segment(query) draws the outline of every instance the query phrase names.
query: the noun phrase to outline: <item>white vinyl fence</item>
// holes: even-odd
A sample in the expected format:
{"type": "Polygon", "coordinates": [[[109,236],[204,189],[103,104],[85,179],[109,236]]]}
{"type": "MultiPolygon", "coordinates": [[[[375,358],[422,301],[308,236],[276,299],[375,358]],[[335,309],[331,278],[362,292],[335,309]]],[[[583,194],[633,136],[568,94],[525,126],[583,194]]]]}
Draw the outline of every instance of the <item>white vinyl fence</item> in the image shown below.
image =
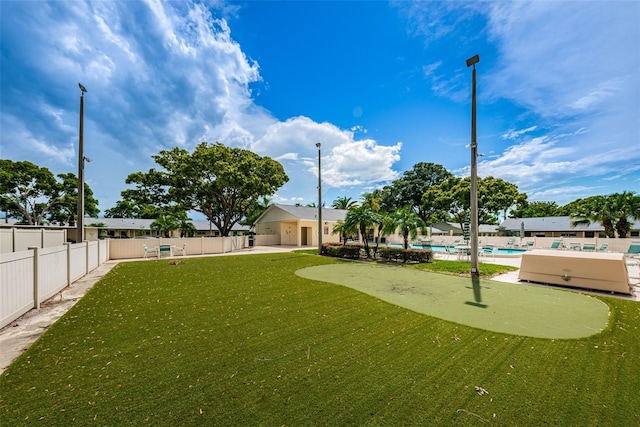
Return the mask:
{"type": "Polygon", "coordinates": [[[0,328],[5,326],[33,308],[38,309],[41,303],[55,295],[67,286],[76,281],[108,260],[109,246],[109,240],[68,244],[44,248],[36,247],[18,252],[0,254],[0,328]]]}
{"type": "Polygon", "coordinates": [[[63,245],[67,239],[67,234],[66,230],[32,229],[25,229],[13,228],[11,229],[0,229],[0,253],[7,253],[25,251],[32,247],[44,248],[63,245]]]}
{"type": "MultiPolygon", "coordinates": [[[[161,245],[171,245],[175,249],[180,248],[184,248],[186,255],[201,255],[227,253],[239,250],[248,247],[249,236],[231,236],[227,237],[208,237],[174,238],[126,239],[116,239],[110,240],[110,245],[109,260],[122,259],[143,258],[145,254],[144,245],[151,249],[156,249],[161,245]]],[[[151,255],[152,258],[156,255],[151,255]]]]}

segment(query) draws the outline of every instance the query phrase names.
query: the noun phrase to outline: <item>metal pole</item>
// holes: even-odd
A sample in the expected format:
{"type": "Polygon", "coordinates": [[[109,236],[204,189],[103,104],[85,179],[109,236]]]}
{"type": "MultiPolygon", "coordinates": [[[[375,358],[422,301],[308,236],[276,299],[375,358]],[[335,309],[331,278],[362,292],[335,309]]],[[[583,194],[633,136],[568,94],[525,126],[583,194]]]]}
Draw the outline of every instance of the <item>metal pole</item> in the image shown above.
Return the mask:
{"type": "Polygon", "coordinates": [[[77,211],[77,220],[76,243],[84,242],[84,227],[83,223],[84,213],[84,152],[83,129],[84,103],[84,94],[86,90],[83,85],[79,85],[81,90],[80,105],[79,138],[78,161],[78,188],[77,211]]]}
{"type": "Polygon", "coordinates": [[[472,63],[473,67],[472,74],[472,102],[471,125],[471,166],[470,170],[471,180],[470,208],[471,214],[470,233],[471,231],[471,263],[470,272],[472,277],[479,277],[478,260],[478,211],[477,188],[477,140],[476,117],[476,69],[475,65],[479,60],[479,56],[477,55],[466,62],[468,65],[472,63]]]}
{"type": "Polygon", "coordinates": [[[322,211],[321,188],[321,143],[317,142],[316,146],[318,149],[318,255],[322,255],[322,211]]]}

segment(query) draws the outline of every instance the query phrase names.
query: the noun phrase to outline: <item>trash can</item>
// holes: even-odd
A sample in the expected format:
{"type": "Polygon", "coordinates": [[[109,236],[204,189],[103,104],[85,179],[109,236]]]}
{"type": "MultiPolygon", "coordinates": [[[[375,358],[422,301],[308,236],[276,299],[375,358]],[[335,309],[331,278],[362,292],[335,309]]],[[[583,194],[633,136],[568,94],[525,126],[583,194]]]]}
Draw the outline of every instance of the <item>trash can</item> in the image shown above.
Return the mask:
{"type": "Polygon", "coordinates": [[[249,247],[253,247],[254,245],[254,237],[253,235],[249,235],[248,238],[248,245],[249,247]]]}

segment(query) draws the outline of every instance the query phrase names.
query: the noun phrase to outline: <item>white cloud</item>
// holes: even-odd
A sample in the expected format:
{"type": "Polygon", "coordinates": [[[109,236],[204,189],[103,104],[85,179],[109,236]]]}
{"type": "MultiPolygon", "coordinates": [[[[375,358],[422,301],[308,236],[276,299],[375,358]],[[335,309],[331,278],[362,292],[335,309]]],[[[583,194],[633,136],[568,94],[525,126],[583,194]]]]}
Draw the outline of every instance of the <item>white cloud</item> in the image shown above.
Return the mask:
{"type": "Polygon", "coordinates": [[[299,160],[298,164],[317,176],[317,142],[321,142],[322,164],[322,179],[329,186],[337,187],[385,182],[398,178],[398,173],[392,169],[393,164],[399,160],[399,154],[402,144],[398,142],[392,146],[383,146],[371,139],[355,140],[353,130],[343,130],[330,123],[318,123],[306,117],[301,116],[289,119],[283,122],[276,122],[269,126],[262,136],[251,147],[254,151],[282,160],[299,160]]]}
{"type": "Polygon", "coordinates": [[[502,139],[512,140],[517,138],[526,133],[528,133],[536,130],[537,126],[534,125],[525,129],[518,130],[512,129],[508,131],[502,135],[501,136],[502,139]]]}

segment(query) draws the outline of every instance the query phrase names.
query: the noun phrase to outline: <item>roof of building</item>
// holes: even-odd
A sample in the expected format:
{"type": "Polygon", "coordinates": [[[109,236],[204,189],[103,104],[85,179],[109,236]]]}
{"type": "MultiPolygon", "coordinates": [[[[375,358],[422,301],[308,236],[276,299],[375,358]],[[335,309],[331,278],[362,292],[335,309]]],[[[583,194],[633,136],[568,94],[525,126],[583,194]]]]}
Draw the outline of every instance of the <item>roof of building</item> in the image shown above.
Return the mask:
{"type": "MultiPolygon", "coordinates": [[[[106,229],[135,230],[150,230],[151,225],[156,219],[141,219],[119,218],[85,218],[85,227],[89,227],[93,224],[105,224],[97,228],[106,229]]],[[[195,220],[190,222],[192,222],[197,231],[209,231],[210,229],[217,232],[218,228],[213,224],[210,225],[209,221],[204,220],[195,220]]],[[[247,231],[250,227],[236,223],[232,228],[232,231],[247,231]]]]}
{"type": "MultiPolygon", "coordinates": [[[[501,229],[511,231],[520,231],[523,222],[526,231],[567,231],[571,230],[584,231],[603,231],[604,227],[600,223],[580,224],[575,226],[571,226],[571,218],[568,216],[559,216],[555,217],[523,218],[511,218],[504,220],[500,226],[501,229]]],[[[640,229],[640,221],[632,222],[632,230],[640,229]]]]}
{"type": "MultiPolygon", "coordinates": [[[[291,205],[273,204],[268,207],[258,219],[256,222],[258,222],[267,214],[274,209],[278,209],[300,220],[317,220],[318,211],[318,207],[295,206],[291,205]]],[[[346,219],[347,210],[336,209],[323,207],[321,211],[323,220],[332,222],[343,221],[346,219]]]]}

